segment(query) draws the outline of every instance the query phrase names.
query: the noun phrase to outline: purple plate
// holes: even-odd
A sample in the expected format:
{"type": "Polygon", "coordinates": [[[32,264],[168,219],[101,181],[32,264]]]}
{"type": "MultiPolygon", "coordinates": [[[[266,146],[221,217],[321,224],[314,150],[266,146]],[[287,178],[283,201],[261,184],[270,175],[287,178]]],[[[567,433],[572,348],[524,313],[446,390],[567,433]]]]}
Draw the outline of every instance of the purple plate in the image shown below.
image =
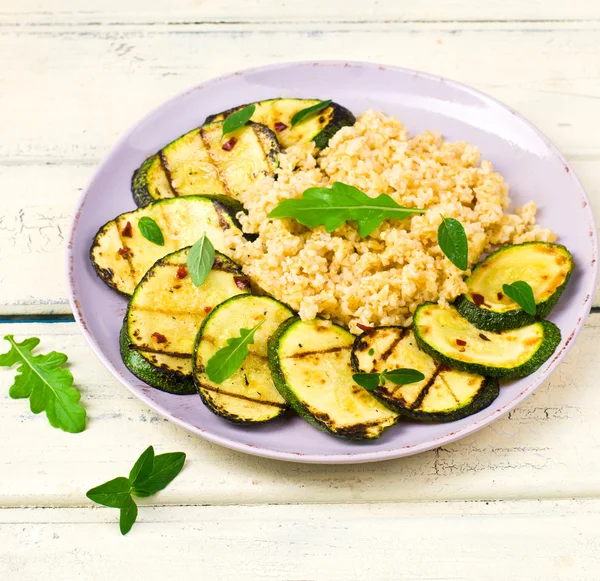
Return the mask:
{"type": "Polygon", "coordinates": [[[390,459],[422,452],[470,435],[510,411],[534,391],[559,364],[583,325],[591,306],[597,272],[597,245],[595,224],[586,194],[570,166],[552,143],[525,119],[499,102],[475,90],[440,77],[409,70],[365,63],[313,62],[276,65],[239,72],[206,82],[168,101],[131,128],[101,164],[82,196],[72,226],[68,251],[68,276],[71,306],[88,343],[111,373],[139,398],[172,422],[213,442],[250,454],[291,461],[318,463],[355,463],[390,459]],[[347,441],[325,434],[299,418],[290,416],[262,426],[244,427],[231,424],[210,412],[197,396],[174,396],[148,387],[130,373],[120,359],[118,336],[127,301],[107,287],[95,274],[88,257],[91,241],[101,224],[135,207],[130,190],[131,173],[151,154],[176,137],[203,123],[207,115],[236,105],[275,97],[331,98],[358,114],[371,107],[400,118],[411,134],[429,129],[440,131],[447,140],[465,140],[478,146],[482,153],[509,182],[514,203],[520,205],[531,199],[538,203],[540,224],[553,229],[573,254],[577,266],[567,289],[550,318],[561,328],[563,340],[552,358],[536,373],[518,381],[503,383],[499,397],[489,408],[457,422],[445,424],[399,423],[377,440],[366,442],[347,441]]]}

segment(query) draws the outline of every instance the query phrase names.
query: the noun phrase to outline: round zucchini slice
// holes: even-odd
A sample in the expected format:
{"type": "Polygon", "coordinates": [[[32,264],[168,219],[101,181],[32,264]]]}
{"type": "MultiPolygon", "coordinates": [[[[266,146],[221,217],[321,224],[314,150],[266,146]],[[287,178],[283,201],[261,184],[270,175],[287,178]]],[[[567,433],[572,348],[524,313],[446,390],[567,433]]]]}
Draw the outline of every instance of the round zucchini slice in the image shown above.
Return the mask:
{"type": "Polygon", "coordinates": [[[556,304],[567,285],[574,266],[573,259],[569,251],[562,245],[543,242],[529,242],[501,248],[490,255],[476,266],[466,281],[468,292],[457,298],[455,305],[460,314],[480,329],[495,331],[509,330],[533,323],[538,318],[545,318],[556,304]],[[532,316],[523,310],[503,292],[503,286],[517,281],[526,281],[532,288],[536,304],[536,316],[532,316]]]}
{"type": "Polygon", "coordinates": [[[375,328],[362,334],[356,338],[352,352],[352,365],[357,372],[368,373],[387,371],[402,368],[411,368],[422,372],[425,377],[423,381],[405,385],[398,385],[388,381],[369,392],[405,418],[421,421],[449,422],[458,420],[478,412],[487,407],[495,400],[499,393],[499,385],[496,379],[453,369],[443,364],[437,362],[419,348],[413,333],[410,329],[396,326],[375,328]]]}
{"type": "Polygon", "coordinates": [[[200,287],[194,286],[187,271],[186,263],[189,247],[166,256],[157,262],[148,272],[136,288],[130,300],[121,335],[120,347],[123,361],[133,374],[152,387],[178,395],[192,394],[196,392],[192,376],[192,361],[195,341],[198,330],[212,309],[225,300],[236,295],[250,293],[250,282],[235,263],[217,251],[211,272],[200,287]]]}
{"type": "Polygon", "coordinates": [[[299,318],[295,317],[283,323],[269,340],[268,349],[269,362],[276,387],[284,398],[299,415],[317,427],[334,435],[354,439],[371,439],[379,437],[385,430],[396,423],[399,415],[382,404],[367,391],[352,380],[353,370],[350,359],[354,336],[342,327],[319,319],[305,323],[299,318]]]}
{"type": "Polygon", "coordinates": [[[247,424],[262,423],[273,419],[284,413],[288,406],[274,386],[267,359],[267,343],[269,338],[282,322],[293,316],[293,312],[287,307],[274,299],[265,296],[239,295],[227,300],[215,308],[205,320],[198,334],[194,356],[194,379],[200,395],[207,407],[216,414],[232,422],[247,424]],[[206,364],[217,351],[227,345],[227,340],[240,335],[240,329],[250,329],[262,320],[266,321],[256,331],[253,344],[248,345],[248,354],[240,368],[220,384],[211,381],[205,373],[206,364]]]}
{"type": "Polygon", "coordinates": [[[458,370],[501,379],[514,379],[524,377],[533,373],[553,354],[561,339],[560,330],[553,323],[543,320],[521,328],[498,332],[482,331],[460,315],[455,308],[442,306],[434,303],[426,303],[417,308],[414,316],[413,331],[419,347],[436,360],[458,370]]]}

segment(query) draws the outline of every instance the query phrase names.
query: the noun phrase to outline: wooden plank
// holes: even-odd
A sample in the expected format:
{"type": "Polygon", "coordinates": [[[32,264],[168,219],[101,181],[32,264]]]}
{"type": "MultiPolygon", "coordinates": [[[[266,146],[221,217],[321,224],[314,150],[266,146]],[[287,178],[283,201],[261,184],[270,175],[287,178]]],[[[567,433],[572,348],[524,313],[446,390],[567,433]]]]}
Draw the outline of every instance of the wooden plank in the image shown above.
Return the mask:
{"type": "Polygon", "coordinates": [[[22,0],[6,4],[0,11],[0,22],[13,22],[18,18],[20,22],[51,23],[118,23],[215,22],[248,21],[252,22],[305,21],[321,22],[330,20],[339,21],[364,22],[397,20],[401,21],[486,20],[572,20],[600,18],[600,8],[597,3],[586,0],[576,0],[566,3],[543,0],[506,0],[500,3],[471,0],[448,0],[441,2],[434,0],[424,0],[420,2],[399,2],[395,0],[380,0],[369,3],[349,2],[345,0],[306,0],[301,3],[285,0],[277,2],[266,0],[230,0],[225,3],[219,0],[174,0],[167,3],[147,0],[129,0],[124,3],[118,0],[82,4],[79,0],[22,0]]]}
{"type": "Polygon", "coordinates": [[[571,157],[587,158],[600,155],[600,117],[596,114],[600,90],[600,65],[597,46],[598,24],[583,23],[561,28],[556,25],[480,25],[466,29],[461,25],[399,24],[372,24],[351,28],[287,27],[250,25],[227,27],[173,26],[109,28],[100,26],[55,28],[45,26],[5,27],[0,35],[0,53],[14,56],[6,61],[0,72],[2,87],[0,94],[0,160],[9,161],[99,160],[121,133],[142,115],[176,93],[211,77],[250,66],[280,62],[291,58],[286,47],[293,46],[296,57],[309,60],[320,58],[367,60],[434,72],[475,86],[495,96],[529,117],[571,157]]]}
{"type": "Polygon", "coordinates": [[[600,514],[600,501],[569,500],[558,502],[430,503],[339,506],[335,505],[291,506],[178,507],[160,508],[140,507],[139,520],[125,539],[118,532],[116,509],[0,510],[0,575],[4,579],[30,580],[51,577],[56,581],[84,578],[92,581],[110,578],[155,580],[196,578],[225,581],[277,579],[343,581],[365,579],[385,581],[451,581],[504,581],[512,578],[521,581],[596,581],[600,573],[600,533],[597,525],[600,514]]]}
{"type": "MultiPolygon", "coordinates": [[[[0,180],[6,192],[27,192],[27,196],[15,195],[6,195],[3,200],[3,210],[0,216],[0,283],[0,315],[19,313],[28,314],[70,313],[64,282],[64,261],[65,241],[76,202],[94,168],[93,164],[0,165],[0,180]]],[[[596,220],[600,225],[600,162],[592,160],[574,160],[573,165],[589,194],[596,214],[596,220]]],[[[594,305],[600,306],[600,289],[596,294],[594,305]]]]}
{"type": "Polygon", "coordinates": [[[592,315],[576,344],[556,372],[531,398],[493,425],[461,441],[421,455],[377,464],[342,466],[318,466],[291,464],[244,455],[211,444],[165,421],[121,386],[102,366],[85,343],[75,324],[0,324],[0,337],[12,332],[18,339],[37,335],[45,352],[53,349],[67,353],[90,419],[87,431],[73,436],[51,428],[44,417],[31,415],[26,401],[9,399],[8,390],[14,371],[0,370],[0,506],[86,506],[85,490],[119,475],[126,475],[138,455],[151,443],[158,452],[183,451],[188,455],[186,469],[168,488],[150,501],[159,504],[243,504],[374,502],[596,497],[600,494],[597,467],[600,463],[600,447],[597,431],[600,420],[600,395],[597,366],[589,364],[597,358],[597,346],[600,339],[600,315],[592,315]]]}

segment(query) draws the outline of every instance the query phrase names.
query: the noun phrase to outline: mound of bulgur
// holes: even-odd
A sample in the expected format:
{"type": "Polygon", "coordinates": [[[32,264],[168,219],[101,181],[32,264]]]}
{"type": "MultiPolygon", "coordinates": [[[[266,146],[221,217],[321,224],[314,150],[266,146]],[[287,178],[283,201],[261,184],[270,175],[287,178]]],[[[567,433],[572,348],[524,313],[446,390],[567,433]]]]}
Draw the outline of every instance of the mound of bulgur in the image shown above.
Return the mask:
{"type": "Polygon", "coordinates": [[[357,325],[409,325],[416,307],[426,301],[449,302],[465,291],[464,274],[445,257],[437,242],[437,230],[442,216],[456,218],[463,224],[468,238],[470,267],[495,246],[536,240],[555,241],[553,232],[535,225],[536,206],[532,201],[510,213],[505,212],[509,205],[508,186],[488,161],[480,161],[479,149],[466,142],[446,143],[439,134],[429,132],[409,138],[406,130],[398,119],[370,110],[360,116],[353,126],[343,128],[331,139],[328,147],[318,154],[312,143],[291,147],[281,155],[276,177],[264,177],[239,197],[248,212],[238,216],[245,232],[259,235],[253,242],[230,237],[231,255],[264,291],[298,311],[303,320],[320,316],[348,326],[352,332],[360,332],[357,325]],[[281,200],[300,197],[306,188],[330,186],[335,180],[352,185],[373,197],[385,192],[403,206],[425,208],[427,212],[401,221],[387,220],[367,238],[360,238],[353,223],[348,223],[328,234],[323,227],[307,228],[290,219],[268,220],[267,215],[281,200]]]}

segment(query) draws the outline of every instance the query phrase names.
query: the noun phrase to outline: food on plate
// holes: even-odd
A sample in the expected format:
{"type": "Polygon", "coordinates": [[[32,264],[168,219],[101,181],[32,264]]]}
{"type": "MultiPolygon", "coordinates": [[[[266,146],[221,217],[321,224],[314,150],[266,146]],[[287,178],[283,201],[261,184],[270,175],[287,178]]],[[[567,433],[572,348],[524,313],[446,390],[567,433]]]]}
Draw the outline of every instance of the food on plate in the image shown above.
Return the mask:
{"type": "Polygon", "coordinates": [[[499,394],[498,380],[480,375],[457,370],[436,361],[418,347],[413,332],[408,328],[393,326],[387,326],[365,331],[355,339],[352,354],[352,363],[357,372],[369,373],[406,368],[418,369],[425,376],[422,381],[404,385],[398,385],[388,381],[370,391],[374,396],[404,417],[421,421],[454,421],[473,414],[489,406],[499,394]]]}
{"type": "Polygon", "coordinates": [[[267,341],[281,323],[293,316],[293,312],[284,305],[267,296],[238,295],[223,302],[210,313],[202,325],[198,334],[194,358],[194,379],[204,403],[216,414],[237,423],[258,423],[271,420],[281,415],[287,408],[286,402],[274,386],[267,360],[267,341]],[[229,339],[238,335],[240,328],[251,328],[264,321],[256,333],[248,354],[238,369],[221,382],[211,381],[206,372],[206,365],[216,353],[226,345],[229,339]]]}
{"type": "Polygon", "coordinates": [[[133,176],[133,197],[142,208],[119,216],[99,229],[90,253],[95,269],[106,283],[131,298],[120,336],[122,357],[128,368],[148,385],[178,395],[198,394],[208,409],[226,420],[249,426],[277,419],[290,409],[327,433],[352,439],[374,439],[399,421],[449,422],[461,419],[490,407],[500,392],[499,380],[521,378],[537,371],[562,341],[559,329],[546,319],[569,281],[574,259],[551,230],[537,226],[533,201],[509,213],[508,185],[471,143],[446,141],[431,131],[411,137],[398,119],[370,110],[357,117],[331,100],[280,98],[242,105],[210,116],[202,127],[189,131],[146,160],[133,176]]]}
{"type": "Polygon", "coordinates": [[[137,286],[130,300],[121,333],[120,345],[123,360],[132,373],[152,387],[176,394],[190,394],[196,392],[192,376],[192,362],[195,340],[199,327],[215,307],[232,296],[250,292],[250,282],[232,261],[220,253],[216,253],[212,269],[201,286],[195,287],[187,269],[188,247],[159,259],[137,286]]]}
{"type": "Polygon", "coordinates": [[[467,292],[459,297],[456,302],[456,307],[460,314],[480,329],[496,331],[517,328],[533,322],[536,317],[543,318],[547,316],[555,305],[566,287],[573,269],[573,259],[569,251],[562,245],[542,242],[530,242],[517,245],[503,247],[491,254],[474,268],[471,275],[466,279],[467,292]],[[536,315],[532,316],[522,309],[503,292],[503,285],[520,280],[527,282],[533,290],[536,307],[536,315]]]}
{"type": "Polygon", "coordinates": [[[296,316],[283,323],[269,340],[268,355],[274,382],[280,393],[298,414],[317,427],[338,436],[370,439],[378,437],[398,420],[398,414],[383,405],[366,390],[352,380],[353,370],[350,359],[354,336],[341,326],[317,319],[306,323],[296,316]]]}
{"type": "Polygon", "coordinates": [[[131,295],[137,284],[155,262],[166,255],[194,243],[205,231],[218,251],[226,248],[224,234],[228,231],[236,231],[241,235],[235,216],[243,208],[237,201],[221,196],[191,196],[160,201],[134,211],[121,214],[101,227],[95,237],[90,252],[92,263],[99,277],[112,288],[126,295],[131,295]],[[165,244],[159,245],[147,239],[140,231],[138,223],[144,217],[151,218],[161,230],[165,244]]]}
{"type": "Polygon", "coordinates": [[[427,303],[417,308],[414,319],[413,329],[419,347],[435,359],[455,369],[502,379],[514,379],[524,377],[533,373],[553,354],[561,339],[560,330],[553,323],[543,320],[515,329],[497,332],[482,331],[461,316],[455,308],[433,303],[427,303]]]}

